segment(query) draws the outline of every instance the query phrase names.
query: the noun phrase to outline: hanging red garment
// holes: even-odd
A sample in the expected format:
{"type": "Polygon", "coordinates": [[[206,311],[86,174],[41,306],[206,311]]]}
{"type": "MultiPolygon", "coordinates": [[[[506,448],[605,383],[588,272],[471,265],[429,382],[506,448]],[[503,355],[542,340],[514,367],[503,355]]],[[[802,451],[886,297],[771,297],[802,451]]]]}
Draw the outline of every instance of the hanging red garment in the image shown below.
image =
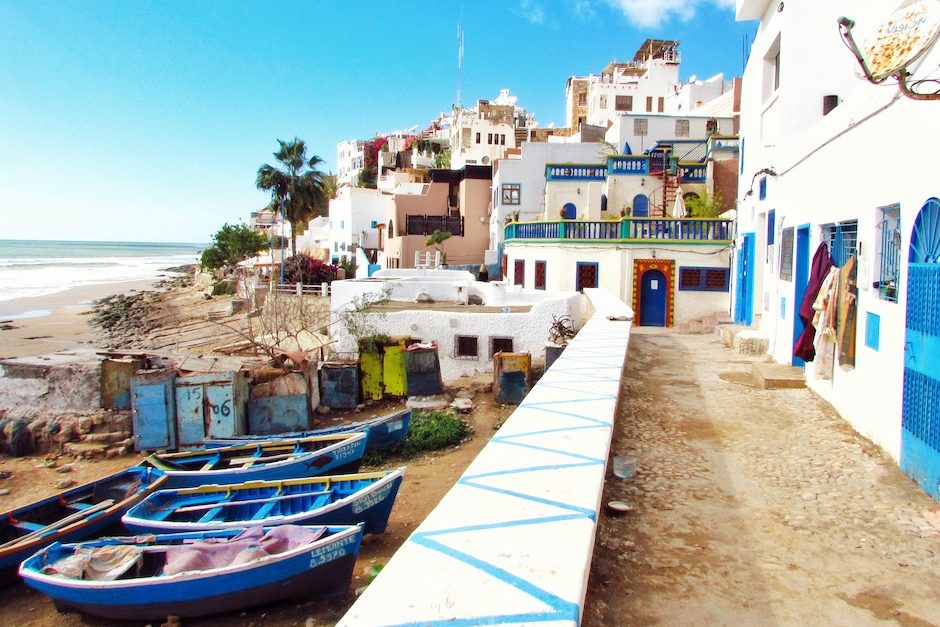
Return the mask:
{"type": "Polygon", "coordinates": [[[820,288],[830,269],[834,265],[825,242],[821,242],[818,247],[813,258],[809,279],[799,310],[799,317],[804,326],[802,331],[793,348],[793,356],[810,363],[815,357],[814,339],[816,330],[812,323],[815,312],[813,306],[820,288]]]}

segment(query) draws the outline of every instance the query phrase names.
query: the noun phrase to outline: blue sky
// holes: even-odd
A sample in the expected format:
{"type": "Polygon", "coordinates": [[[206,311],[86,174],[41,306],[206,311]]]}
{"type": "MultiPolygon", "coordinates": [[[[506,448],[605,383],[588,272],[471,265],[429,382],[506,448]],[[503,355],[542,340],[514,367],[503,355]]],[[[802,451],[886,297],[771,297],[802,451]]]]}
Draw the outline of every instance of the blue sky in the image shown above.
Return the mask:
{"type": "Polygon", "coordinates": [[[4,217],[0,238],[206,242],[224,222],[235,223],[267,204],[267,196],[253,187],[258,166],[272,160],[278,139],[302,138],[335,171],[336,142],[425,125],[457,100],[456,26],[462,18],[464,34],[462,104],[496,96],[507,87],[542,125],[565,125],[564,90],[567,77],[597,72],[611,60],[629,60],[645,38],[680,39],[680,78],[741,75],[743,69],[742,36],[753,36],[755,24],[733,22],[733,0],[482,0],[461,2],[441,0],[315,2],[261,1],[0,0],[0,213],[4,217]]]}

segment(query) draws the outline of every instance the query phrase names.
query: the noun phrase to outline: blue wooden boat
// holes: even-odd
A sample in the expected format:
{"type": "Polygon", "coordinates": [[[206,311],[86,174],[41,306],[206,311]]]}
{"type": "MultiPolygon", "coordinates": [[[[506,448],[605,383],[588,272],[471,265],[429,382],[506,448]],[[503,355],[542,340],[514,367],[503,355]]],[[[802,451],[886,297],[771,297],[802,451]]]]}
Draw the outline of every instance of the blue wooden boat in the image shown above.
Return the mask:
{"type": "Polygon", "coordinates": [[[348,589],[362,538],[362,526],[313,527],[282,525],[277,527],[222,530],[176,534],[107,538],[76,544],[53,544],[25,560],[19,571],[26,584],[50,597],[59,611],[75,611],[111,619],[130,620],[162,619],[169,615],[195,617],[227,612],[286,598],[340,595],[348,589]]]}
{"type": "Polygon", "coordinates": [[[152,494],[128,511],[121,520],[131,533],[170,533],[228,528],[240,528],[261,524],[272,526],[284,524],[310,525],[347,524],[364,523],[364,533],[383,533],[403,478],[404,467],[395,470],[275,481],[259,481],[227,486],[208,485],[195,488],[161,490],[152,494]]]}
{"type": "Polygon", "coordinates": [[[245,443],[251,441],[262,441],[274,438],[295,438],[356,432],[361,431],[367,433],[366,451],[372,451],[392,449],[402,444],[407,436],[411,418],[411,410],[407,409],[370,419],[348,424],[294,432],[290,432],[273,435],[244,435],[225,438],[207,439],[205,443],[207,447],[229,446],[245,443]]]}
{"type": "Polygon", "coordinates": [[[112,528],[120,529],[120,518],[130,508],[152,492],[166,484],[167,480],[163,473],[155,469],[136,466],[19,508],[0,514],[0,585],[9,585],[18,581],[17,570],[23,560],[40,549],[55,542],[71,542],[96,537],[112,528]]]}
{"type": "Polygon", "coordinates": [[[226,447],[200,449],[173,453],[153,453],[144,462],[163,471],[168,478],[168,488],[193,487],[209,484],[229,485],[257,480],[274,480],[299,478],[327,474],[358,472],[365,449],[366,435],[362,433],[342,434],[262,441],[226,447]]]}

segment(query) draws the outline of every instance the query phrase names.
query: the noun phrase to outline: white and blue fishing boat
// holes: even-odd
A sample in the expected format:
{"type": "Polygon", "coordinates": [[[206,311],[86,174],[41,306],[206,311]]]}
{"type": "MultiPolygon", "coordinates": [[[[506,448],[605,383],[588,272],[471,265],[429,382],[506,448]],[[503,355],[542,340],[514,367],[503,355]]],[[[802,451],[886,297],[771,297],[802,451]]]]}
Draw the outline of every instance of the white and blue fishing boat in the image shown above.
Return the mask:
{"type": "Polygon", "coordinates": [[[257,524],[272,525],[288,524],[303,525],[352,524],[363,523],[365,533],[383,534],[403,478],[404,467],[396,470],[273,481],[259,481],[227,486],[209,485],[193,488],[161,490],[152,494],[127,512],[121,520],[131,533],[169,533],[227,528],[242,528],[257,524]]]}
{"type": "Polygon", "coordinates": [[[232,611],[288,598],[307,598],[342,594],[348,589],[362,538],[362,526],[317,527],[282,525],[273,527],[107,538],[76,544],[53,544],[25,560],[19,571],[26,584],[51,598],[57,609],[120,620],[162,619],[169,615],[196,617],[232,611]]]}
{"type": "Polygon", "coordinates": [[[365,449],[366,435],[360,432],[289,439],[268,440],[232,446],[168,453],[153,453],[143,462],[161,470],[168,478],[168,488],[193,487],[209,484],[229,485],[257,480],[279,480],[330,474],[358,472],[365,449]]]}
{"type": "Polygon", "coordinates": [[[277,438],[295,438],[356,432],[367,432],[366,451],[375,451],[392,449],[402,444],[407,437],[411,418],[411,410],[407,409],[353,423],[316,429],[284,433],[273,435],[244,435],[227,438],[207,439],[204,444],[208,447],[228,446],[242,444],[252,441],[262,441],[277,438]]]}
{"type": "Polygon", "coordinates": [[[69,542],[93,538],[112,529],[120,530],[120,517],[151,492],[166,485],[167,478],[157,469],[135,466],[10,511],[0,514],[0,585],[9,585],[18,581],[17,570],[23,560],[40,549],[55,542],[69,542]]]}

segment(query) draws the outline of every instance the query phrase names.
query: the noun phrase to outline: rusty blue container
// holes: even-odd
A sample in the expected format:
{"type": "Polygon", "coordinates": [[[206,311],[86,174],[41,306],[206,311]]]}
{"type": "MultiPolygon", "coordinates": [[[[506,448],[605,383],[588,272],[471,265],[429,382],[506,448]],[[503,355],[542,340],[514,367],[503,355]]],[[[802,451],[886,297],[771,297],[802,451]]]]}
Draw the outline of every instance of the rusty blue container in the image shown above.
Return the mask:
{"type": "Polygon", "coordinates": [[[321,393],[321,404],[331,408],[342,409],[354,409],[359,403],[359,392],[360,388],[358,363],[326,362],[321,365],[319,378],[321,393]]]}
{"type": "Polygon", "coordinates": [[[177,445],[176,418],[174,395],[174,383],[176,376],[176,371],[172,369],[158,369],[154,370],[139,370],[131,376],[129,387],[132,415],[132,425],[136,451],[146,451],[174,449],[177,445]]]}
{"type": "Polygon", "coordinates": [[[246,404],[248,397],[248,387],[246,374],[238,372],[207,373],[176,378],[176,410],[178,429],[178,447],[187,448],[202,446],[206,437],[223,438],[247,434],[246,404]]]}
{"type": "Polygon", "coordinates": [[[306,394],[297,394],[266,397],[249,400],[247,407],[249,432],[253,435],[270,435],[307,430],[311,428],[308,406],[308,398],[306,394]]]}
{"type": "Polygon", "coordinates": [[[494,389],[497,402],[512,404],[520,404],[531,389],[531,353],[517,353],[499,352],[494,355],[494,389]]]}
{"type": "Polygon", "coordinates": [[[130,381],[134,373],[147,367],[147,360],[142,356],[123,356],[121,357],[108,357],[101,363],[101,407],[105,409],[122,410],[131,410],[130,381]]]}
{"type": "Polygon", "coordinates": [[[407,380],[408,396],[429,396],[443,393],[443,387],[437,346],[414,345],[405,349],[405,364],[407,380]]]}

